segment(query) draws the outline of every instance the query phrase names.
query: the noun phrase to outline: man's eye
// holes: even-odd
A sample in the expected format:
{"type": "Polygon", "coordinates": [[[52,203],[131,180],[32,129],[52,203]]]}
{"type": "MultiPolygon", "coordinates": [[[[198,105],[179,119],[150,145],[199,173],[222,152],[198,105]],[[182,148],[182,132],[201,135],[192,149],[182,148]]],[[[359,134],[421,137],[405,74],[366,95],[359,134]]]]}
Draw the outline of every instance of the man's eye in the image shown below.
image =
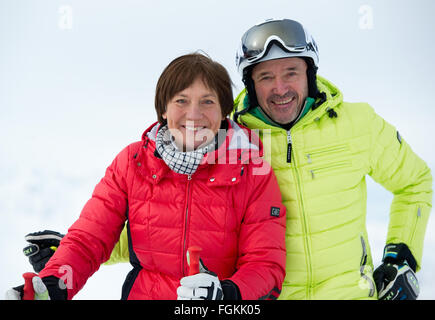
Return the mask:
{"type": "Polygon", "coordinates": [[[262,77],[258,80],[261,81],[268,81],[272,79],[272,77],[270,76],[266,76],[262,77]]]}

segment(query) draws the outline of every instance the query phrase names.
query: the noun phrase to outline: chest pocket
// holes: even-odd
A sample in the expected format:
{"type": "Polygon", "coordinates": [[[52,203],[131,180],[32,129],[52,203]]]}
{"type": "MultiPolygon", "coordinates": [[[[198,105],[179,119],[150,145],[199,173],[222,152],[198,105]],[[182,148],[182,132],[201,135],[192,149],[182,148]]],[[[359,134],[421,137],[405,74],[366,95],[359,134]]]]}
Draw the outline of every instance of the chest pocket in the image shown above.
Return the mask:
{"type": "Polygon", "coordinates": [[[306,173],[311,179],[315,179],[334,175],[338,175],[342,172],[348,172],[352,167],[352,157],[349,146],[346,144],[341,144],[339,145],[331,145],[326,147],[310,150],[304,154],[306,162],[306,173]]]}

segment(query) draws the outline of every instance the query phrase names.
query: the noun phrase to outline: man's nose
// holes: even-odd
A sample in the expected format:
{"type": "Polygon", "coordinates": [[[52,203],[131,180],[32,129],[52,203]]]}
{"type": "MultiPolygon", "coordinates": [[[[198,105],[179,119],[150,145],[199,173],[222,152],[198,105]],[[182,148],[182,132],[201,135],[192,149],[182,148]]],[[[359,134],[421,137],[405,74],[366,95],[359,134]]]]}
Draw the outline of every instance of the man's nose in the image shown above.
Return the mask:
{"type": "Polygon", "coordinates": [[[281,96],[285,94],[289,91],[289,87],[287,82],[282,79],[281,79],[278,77],[274,79],[273,93],[281,96]]]}

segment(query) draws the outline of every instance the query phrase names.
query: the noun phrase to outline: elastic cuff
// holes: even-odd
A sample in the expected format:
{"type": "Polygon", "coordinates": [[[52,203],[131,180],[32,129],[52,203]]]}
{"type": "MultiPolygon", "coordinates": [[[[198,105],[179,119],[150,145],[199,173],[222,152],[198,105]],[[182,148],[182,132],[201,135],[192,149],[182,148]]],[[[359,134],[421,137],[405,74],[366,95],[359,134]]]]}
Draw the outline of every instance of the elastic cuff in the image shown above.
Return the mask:
{"type": "Polygon", "coordinates": [[[411,269],[416,272],[417,263],[415,259],[407,245],[403,243],[397,244],[387,244],[384,249],[383,262],[387,263],[402,264],[406,262],[411,269]]]}
{"type": "Polygon", "coordinates": [[[67,290],[65,284],[63,290],[60,286],[60,283],[64,284],[63,283],[60,279],[54,276],[48,276],[41,279],[47,288],[51,300],[67,300],[67,290]]]}
{"type": "Polygon", "coordinates": [[[222,282],[221,280],[221,285],[223,293],[223,300],[242,300],[239,288],[238,287],[233,281],[229,280],[223,280],[222,282]]]}

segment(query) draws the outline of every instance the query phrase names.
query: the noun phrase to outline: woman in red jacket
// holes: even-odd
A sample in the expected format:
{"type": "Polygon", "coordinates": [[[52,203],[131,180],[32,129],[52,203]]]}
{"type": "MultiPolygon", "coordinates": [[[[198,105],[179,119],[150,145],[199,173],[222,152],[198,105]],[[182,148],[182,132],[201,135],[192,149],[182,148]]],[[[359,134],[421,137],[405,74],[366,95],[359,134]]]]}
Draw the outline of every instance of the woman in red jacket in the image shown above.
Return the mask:
{"type": "Polygon", "coordinates": [[[258,136],[228,119],[227,115],[232,111],[233,101],[231,81],[224,67],[201,54],[189,54],[173,60],[162,73],[156,87],[155,105],[158,121],[146,130],[140,141],[131,144],[118,154],[83,209],[79,218],[69,229],[56,252],[39,275],[47,289],[51,299],[71,299],[84,285],[87,279],[108,259],[127,220],[130,260],[133,267],[122,288],[122,299],[254,299],[277,298],[285,273],[285,210],[274,174],[267,163],[262,160],[262,146],[258,136]],[[190,246],[198,246],[202,249],[199,274],[190,275],[187,251],[190,246]]]}

